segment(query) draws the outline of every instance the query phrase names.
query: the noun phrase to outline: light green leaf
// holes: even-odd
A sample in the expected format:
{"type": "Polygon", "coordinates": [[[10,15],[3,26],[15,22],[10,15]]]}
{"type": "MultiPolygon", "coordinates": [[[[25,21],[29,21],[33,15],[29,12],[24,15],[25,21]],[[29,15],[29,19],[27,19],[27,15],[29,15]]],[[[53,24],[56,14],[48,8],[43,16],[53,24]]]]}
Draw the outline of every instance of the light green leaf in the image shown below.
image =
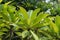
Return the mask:
{"type": "Polygon", "coordinates": [[[11,22],[15,22],[15,18],[14,13],[9,13],[9,17],[11,22]]]}
{"type": "Polygon", "coordinates": [[[28,25],[32,24],[31,23],[31,16],[33,12],[33,10],[29,10],[28,13],[29,17],[27,21],[28,21],[28,25]]]}
{"type": "Polygon", "coordinates": [[[7,9],[9,13],[9,18],[11,22],[15,22],[16,18],[14,13],[15,11],[15,7],[13,6],[8,6],[7,9]]]}
{"type": "Polygon", "coordinates": [[[58,33],[59,31],[59,30],[56,24],[52,22],[50,22],[50,26],[54,31],[54,32],[58,33]]]}
{"type": "Polygon", "coordinates": [[[55,23],[57,26],[59,30],[60,33],[60,16],[56,16],[55,23]]]}
{"type": "Polygon", "coordinates": [[[30,33],[26,30],[22,32],[22,38],[24,38],[28,36],[29,34],[30,33]]]}
{"type": "Polygon", "coordinates": [[[31,16],[31,20],[34,20],[36,18],[37,14],[40,10],[40,8],[37,9],[36,9],[32,12],[31,16]]]}
{"type": "Polygon", "coordinates": [[[0,4],[2,1],[4,0],[0,0],[0,4]]]}
{"type": "Polygon", "coordinates": [[[51,19],[47,18],[46,20],[48,24],[49,23],[51,29],[56,33],[60,32],[59,31],[59,30],[56,24],[54,23],[53,23],[51,19]]]}
{"type": "Polygon", "coordinates": [[[6,10],[8,6],[8,4],[9,4],[13,1],[10,1],[6,3],[3,5],[4,10],[6,10]]]}
{"type": "Polygon", "coordinates": [[[57,26],[60,26],[60,21],[59,23],[60,19],[60,16],[56,16],[55,22],[57,26]]]}
{"type": "Polygon", "coordinates": [[[40,22],[44,20],[44,18],[45,18],[50,14],[46,14],[40,13],[33,21],[33,25],[35,25],[40,22]]]}
{"type": "Polygon", "coordinates": [[[27,22],[23,16],[18,12],[17,14],[19,19],[20,20],[22,20],[18,22],[18,24],[22,24],[20,23],[24,24],[28,23],[27,22]]]}
{"type": "Polygon", "coordinates": [[[39,40],[39,38],[34,32],[30,30],[30,31],[33,36],[35,40],[39,40]]]}
{"type": "Polygon", "coordinates": [[[11,3],[13,1],[10,1],[6,3],[3,5],[7,5],[11,3]]]}
{"type": "Polygon", "coordinates": [[[20,11],[26,20],[27,18],[28,20],[28,15],[26,10],[22,7],[20,7],[20,11]]]}
{"type": "Polygon", "coordinates": [[[16,8],[16,7],[9,5],[11,6],[8,5],[7,9],[9,13],[14,13],[16,8]]]}

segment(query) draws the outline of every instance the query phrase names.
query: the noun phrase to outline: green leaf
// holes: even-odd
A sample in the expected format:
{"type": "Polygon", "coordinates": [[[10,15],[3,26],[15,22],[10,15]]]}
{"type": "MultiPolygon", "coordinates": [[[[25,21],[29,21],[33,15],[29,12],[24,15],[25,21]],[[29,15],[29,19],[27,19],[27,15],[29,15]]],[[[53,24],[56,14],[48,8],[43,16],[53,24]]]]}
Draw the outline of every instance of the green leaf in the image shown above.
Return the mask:
{"type": "Polygon", "coordinates": [[[26,10],[22,7],[20,7],[20,11],[26,20],[27,18],[28,20],[28,15],[26,10]]]}
{"type": "Polygon", "coordinates": [[[2,38],[0,38],[0,40],[2,40],[2,38]]]}
{"type": "Polygon", "coordinates": [[[35,40],[40,40],[38,36],[32,31],[30,29],[30,31],[33,36],[35,40]]]}
{"type": "Polygon", "coordinates": [[[54,31],[54,32],[58,33],[59,31],[59,30],[56,24],[52,22],[50,22],[50,26],[54,31]]]}
{"type": "Polygon", "coordinates": [[[6,33],[0,32],[0,36],[4,34],[6,33]]]}
{"type": "Polygon", "coordinates": [[[3,22],[2,18],[1,20],[0,18],[0,24],[4,23],[3,22]]]}
{"type": "Polygon", "coordinates": [[[10,1],[6,3],[3,5],[7,5],[11,3],[13,1],[10,1]]]}
{"type": "Polygon", "coordinates": [[[3,8],[3,4],[0,4],[0,12],[1,12],[3,8]]]}
{"type": "Polygon", "coordinates": [[[8,29],[4,28],[3,27],[0,31],[8,31],[8,29]]]}
{"type": "Polygon", "coordinates": [[[40,29],[38,29],[38,31],[46,36],[51,39],[53,37],[47,32],[43,31],[40,29]]]}
{"type": "Polygon", "coordinates": [[[0,0],[0,4],[2,1],[4,0],[0,0]]]}
{"type": "Polygon", "coordinates": [[[11,6],[8,5],[7,9],[9,13],[11,13],[15,12],[16,7],[9,5],[11,6]]]}
{"type": "Polygon", "coordinates": [[[25,22],[25,25],[27,21],[25,19],[20,13],[19,11],[17,14],[19,19],[17,19],[22,21],[16,22],[20,24],[22,23],[24,24],[25,22]]]}
{"type": "Polygon", "coordinates": [[[9,21],[9,19],[7,15],[5,14],[3,13],[5,12],[1,13],[2,16],[5,21],[9,21]]]}
{"type": "Polygon", "coordinates": [[[56,16],[55,22],[57,26],[60,26],[60,21],[59,23],[60,19],[60,16],[56,16]]]}
{"type": "Polygon", "coordinates": [[[5,25],[6,24],[2,23],[1,22],[0,27],[4,27],[5,25]]]}
{"type": "Polygon", "coordinates": [[[48,25],[50,24],[46,23],[42,22],[44,23],[39,23],[33,26],[38,27],[43,27],[48,25]]]}
{"type": "Polygon", "coordinates": [[[35,25],[40,22],[44,20],[44,18],[45,18],[50,14],[46,14],[40,13],[33,21],[33,25],[35,25]]]}
{"type": "Polygon", "coordinates": [[[60,32],[59,31],[58,26],[54,23],[53,23],[51,19],[47,18],[46,20],[48,24],[49,23],[51,29],[56,33],[60,32]]]}
{"type": "Polygon", "coordinates": [[[24,38],[28,36],[29,34],[30,33],[26,30],[22,32],[22,38],[24,38]]]}
{"type": "Polygon", "coordinates": [[[37,9],[36,9],[32,12],[31,16],[31,20],[34,20],[36,18],[37,14],[40,10],[40,8],[37,9]]]}
{"type": "Polygon", "coordinates": [[[9,17],[11,22],[15,22],[15,18],[14,13],[9,13],[9,17]]]}
{"type": "Polygon", "coordinates": [[[33,10],[29,10],[28,13],[29,16],[28,21],[28,25],[32,24],[31,23],[31,16],[33,12],[33,10]]]}
{"type": "Polygon", "coordinates": [[[15,14],[13,13],[17,10],[15,10],[16,8],[15,7],[10,5],[10,6],[7,7],[7,9],[9,13],[9,17],[11,22],[15,22],[16,20],[15,14]]]}
{"type": "Polygon", "coordinates": [[[55,23],[57,26],[59,30],[59,34],[60,32],[60,22],[59,22],[60,20],[60,16],[56,16],[55,23]]]}
{"type": "Polygon", "coordinates": [[[19,36],[21,36],[22,33],[20,32],[14,32],[19,36]]]}
{"type": "Polygon", "coordinates": [[[3,9],[6,10],[8,6],[8,4],[9,4],[13,1],[10,1],[8,2],[3,5],[3,9]]]}

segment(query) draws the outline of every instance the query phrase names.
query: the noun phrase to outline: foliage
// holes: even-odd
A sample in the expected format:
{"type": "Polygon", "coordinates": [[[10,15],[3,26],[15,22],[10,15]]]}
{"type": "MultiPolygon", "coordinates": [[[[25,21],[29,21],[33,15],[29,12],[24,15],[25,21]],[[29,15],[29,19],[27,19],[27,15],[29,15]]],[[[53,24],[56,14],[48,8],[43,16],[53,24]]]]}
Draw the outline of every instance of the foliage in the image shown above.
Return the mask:
{"type": "MultiPolygon", "coordinates": [[[[26,0],[28,1],[24,1],[23,8],[21,4],[21,6],[15,5],[18,4],[13,2],[17,2],[20,0],[17,1],[13,1],[15,0],[9,1],[9,2],[5,0],[7,2],[5,2],[1,0],[0,1],[0,40],[60,40],[60,21],[59,23],[60,19],[60,18],[59,14],[60,16],[59,12],[60,14],[59,10],[60,10],[59,4],[54,4],[54,7],[52,7],[53,5],[49,3],[43,2],[42,0],[38,1],[35,0],[34,2],[29,0],[30,1],[26,0]],[[45,12],[49,9],[51,10],[49,12],[45,12]],[[37,5],[37,9],[36,7],[37,5]],[[13,3],[15,4],[12,4],[13,3]],[[58,6],[55,6],[56,5],[58,6]],[[59,15],[56,15],[57,14],[59,15]]],[[[22,1],[22,0],[19,1],[23,2],[22,1]]]]}

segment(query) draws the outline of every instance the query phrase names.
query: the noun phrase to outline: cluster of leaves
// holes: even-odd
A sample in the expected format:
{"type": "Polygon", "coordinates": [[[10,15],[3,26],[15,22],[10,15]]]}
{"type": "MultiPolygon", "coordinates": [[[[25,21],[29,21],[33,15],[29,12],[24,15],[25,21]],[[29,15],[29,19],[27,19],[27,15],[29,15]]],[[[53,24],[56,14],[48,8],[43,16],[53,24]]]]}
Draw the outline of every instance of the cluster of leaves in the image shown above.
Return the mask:
{"type": "MultiPolygon", "coordinates": [[[[8,3],[0,4],[0,40],[60,40],[60,22],[59,21],[60,21],[60,16],[58,15],[57,16],[53,16],[53,17],[51,15],[53,15],[53,14],[50,14],[43,11],[44,9],[41,8],[46,8],[47,7],[47,9],[49,9],[50,5],[48,5],[43,3],[43,5],[41,7],[38,5],[38,8],[34,10],[29,10],[29,9],[32,9],[30,8],[31,5],[27,7],[29,8],[26,12],[26,9],[23,8],[24,7],[18,6],[19,9],[17,9],[17,7],[11,5],[7,5],[10,4],[13,1],[7,2],[8,3]],[[43,5],[46,5],[43,7],[43,5]],[[41,11],[41,10],[43,10],[41,11]],[[49,6],[49,7],[48,7],[49,6]]],[[[54,9],[51,10],[51,13],[53,13],[57,11],[54,9]],[[55,10],[55,11],[54,11],[55,10]]],[[[55,7],[55,8],[60,10],[58,7],[55,7]]],[[[1,0],[0,3],[3,1],[1,0]]],[[[28,4],[28,2],[26,2],[28,4]]],[[[35,2],[34,3],[35,3],[35,2]]],[[[40,2],[39,2],[40,3],[40,2]]],[[[25,4],[26,5],[26,4],[25,4]]],[[[41,4],[40,5],[41,5],[41,4]]],[[[33,5],[34,6],[34,5],[33,5]]],[[[25,6],[26,7],[26,6],[25,6]]],[[[59,12],[59,11],[58,12],[59,12]]]]}

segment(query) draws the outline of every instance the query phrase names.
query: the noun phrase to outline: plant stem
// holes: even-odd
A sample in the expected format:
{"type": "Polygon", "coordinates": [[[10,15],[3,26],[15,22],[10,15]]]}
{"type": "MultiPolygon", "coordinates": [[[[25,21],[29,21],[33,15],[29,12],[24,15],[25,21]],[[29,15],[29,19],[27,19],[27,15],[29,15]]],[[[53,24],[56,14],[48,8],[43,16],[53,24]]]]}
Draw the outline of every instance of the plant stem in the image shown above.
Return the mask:
{"type": "Polygon", "coordinates": [[[13,33],[13,29],[12,31],[13,27],[14,26],[10,25],[10,40],[12,40],[13,33]]]}

